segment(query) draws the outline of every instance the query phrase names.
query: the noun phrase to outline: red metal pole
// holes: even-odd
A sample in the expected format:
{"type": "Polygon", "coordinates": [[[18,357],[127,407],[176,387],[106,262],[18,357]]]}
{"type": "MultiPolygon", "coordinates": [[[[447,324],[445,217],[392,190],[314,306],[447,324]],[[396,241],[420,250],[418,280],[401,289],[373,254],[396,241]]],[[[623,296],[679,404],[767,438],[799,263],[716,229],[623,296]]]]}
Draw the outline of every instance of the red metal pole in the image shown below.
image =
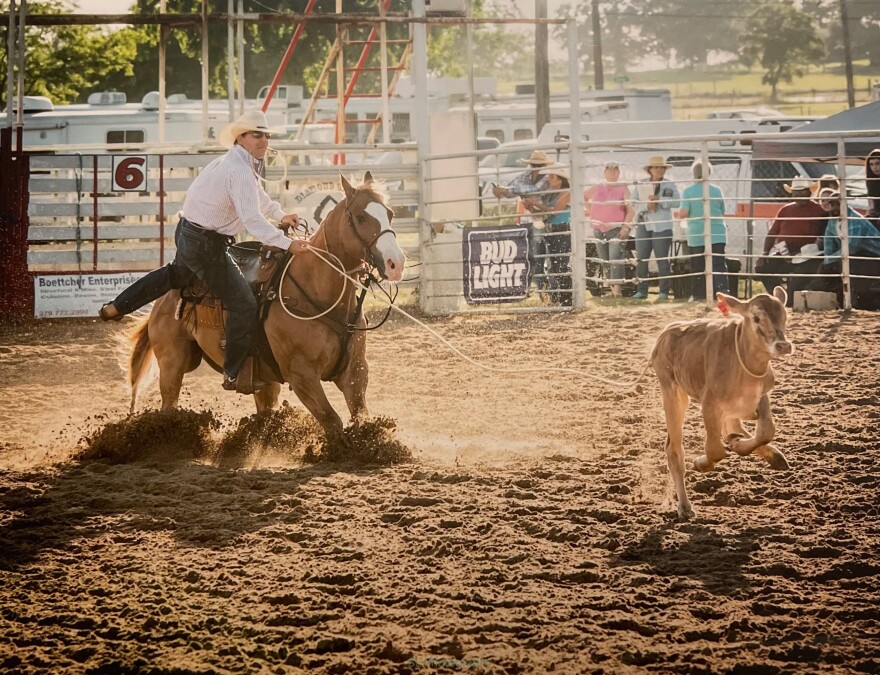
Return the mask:
{"type": "MultiPolygon", "coordinates": [[[[266,112],[277,88],[284,73],[306,23],[298,23],[289,45],[284,55],[266,96],[262,106],[262,111],[266,112]]],[[[304,12],[304,16],[310,14],[317,0],[309,0],[304,12]]]]}

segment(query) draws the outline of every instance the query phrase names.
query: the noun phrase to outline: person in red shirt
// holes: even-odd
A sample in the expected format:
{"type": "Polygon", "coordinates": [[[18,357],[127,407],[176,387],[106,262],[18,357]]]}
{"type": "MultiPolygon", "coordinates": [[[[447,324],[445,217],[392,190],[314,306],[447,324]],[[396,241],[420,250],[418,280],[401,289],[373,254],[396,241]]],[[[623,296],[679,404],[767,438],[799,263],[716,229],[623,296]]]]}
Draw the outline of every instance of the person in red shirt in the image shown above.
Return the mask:
{"type": "Polygon", "coordinates": [[[816,271],[817,260],[802,254],[801,248],[811,244],[815,245],[824,232],[828,216],[821,206],[811,200],[812,181],[804,177],[797,177],[783,187],[795,199],[781,208],[772,224],[764,241],[763,257],[758,260],[755,269],[768,294],[772,294],[777,286],[786,283],[788,292],[788,302],[790,307],[796,291],[805,289],[810,282],[809,278],[788,275],[811,274],[816,271]]]}

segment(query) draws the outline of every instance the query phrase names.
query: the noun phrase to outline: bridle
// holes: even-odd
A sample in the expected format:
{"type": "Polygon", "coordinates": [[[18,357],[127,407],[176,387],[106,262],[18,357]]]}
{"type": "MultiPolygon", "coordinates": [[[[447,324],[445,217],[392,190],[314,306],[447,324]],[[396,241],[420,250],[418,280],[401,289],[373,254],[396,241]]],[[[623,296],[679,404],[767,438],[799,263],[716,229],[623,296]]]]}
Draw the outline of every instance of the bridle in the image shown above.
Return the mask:
{"type": "Polygon", "coordinates": [[[351,207],[362,191],[356,188],[350,199],[346,198],[345,213],[347,217],[348,223],[353,233],[362,246],[363,250],[362,261],[367,263],[371,257],[370,252],[380,238],[385,234],[390,234],[396,238],[396,233],[392,228],[384,229],[380,229],[379,233],[370,240],[364,238],[358,228],[355,215],[351,212],[351,207]]]}

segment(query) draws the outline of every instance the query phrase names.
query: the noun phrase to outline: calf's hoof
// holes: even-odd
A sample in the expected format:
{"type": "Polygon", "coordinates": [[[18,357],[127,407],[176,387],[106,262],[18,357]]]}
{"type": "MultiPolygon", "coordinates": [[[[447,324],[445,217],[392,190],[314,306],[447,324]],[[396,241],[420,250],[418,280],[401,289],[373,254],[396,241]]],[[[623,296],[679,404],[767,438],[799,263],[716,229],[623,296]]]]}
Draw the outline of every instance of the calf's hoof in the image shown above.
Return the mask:
{"type": "Polygon", "coordinates": [[[681,521],[687,521],[695,515],[694,511],[689,501],[680,502],[678,506],[678,519],[681,521]]]}
{"type": "Polygon", "coordinates": [[[777,470],[790,470],[790,466],[787,461],[783,453],[782,453],[772,445],[766,445],[757,449],[756,452],[760,456],[769,464],[772,469],[777,470]]]}
{"type": "Polygon", "coordinates": [[[693,465],[695,470],[702,472],[706,472],[710,471],[714,468],[715,462],[709,459],[706,455],[702,455],[695,459],[693,465]]]}
{"type": "Polygon", "coordinates": [[[748,437],[741,434],[730,434],[726,440],[726,446],[735,453],[741,456],[747,456],[753,452],[753,448],[749,447],[755,439],[752,437],[748,437]]]}

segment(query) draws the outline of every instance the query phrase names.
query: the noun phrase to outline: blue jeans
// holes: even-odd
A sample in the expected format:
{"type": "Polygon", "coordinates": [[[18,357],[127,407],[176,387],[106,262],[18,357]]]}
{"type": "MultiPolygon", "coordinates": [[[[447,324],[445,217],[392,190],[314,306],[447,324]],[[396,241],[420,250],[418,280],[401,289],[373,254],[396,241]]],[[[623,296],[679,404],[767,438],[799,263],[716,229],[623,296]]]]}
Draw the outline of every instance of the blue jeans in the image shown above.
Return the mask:
{"type": "Polygon", "coordinates": [[[623,248],[624,242],[619,240],[620,226],[604,232],[595,231],[597,255],[601,258],[610,262],[604,266],[606,280],[621,280],[625,278],[623,259],[624,259],[623,248]]]}
{"type": "MultiPolygon", "coordinates": [[[[729,292],[726,261],[724,256],[725,250],[725,243],[712,244],[712,285],[714,293],[721,292],[727,294],[729,292]]],[[[705,246],[690,246],[689,251],[697,256],[691,258],[691,271],[699,276],[693,276],[692,296],[698,300],[706,300],[705,285],[705,279],[703,275],[705,271],[705,259],[703,255],[705,251],[705,246]]]]}
{"type": "Polygon", "coordinates": [[[570,231],[570,222],[552,224],[547,223],[548,231],[545,235],[545,239],[548,256],[546,270],[548,274],[548,283],[552,302],[557,305],[572,306],[572,287],[571,264],[572,241],[570,231]]]}
{"type": "Polygon", "coordinates": [[[647,295],[648,289],[648,260],[653,252],[657,263],[659,276],[659,289],[661,293],[669,293],[671,282],[670,276],[671,268],[669,257],[673,239],[671,230],[656,232],[648,231],[644,224],[638,224],[636,231],[637,275],[639,279],[637,291],[640,295],[647,295]]]}
{"type": "Polygon", "coordinates": [[[176,254],[174,260],[163,267],[151,272],[124,290],[112,303],[121,314],[128,314],[159,298],[171,290],[185,288],[197,278],[204,281],[212,295],[220,299],[228,313],[225,326],[225,349],[224,372],[234,379],[250,353],[257,324],[257,303],[253,293],[234,260],[227,252],[229,237],[197,227],[182,218],[175,232],[176,254]]]}

